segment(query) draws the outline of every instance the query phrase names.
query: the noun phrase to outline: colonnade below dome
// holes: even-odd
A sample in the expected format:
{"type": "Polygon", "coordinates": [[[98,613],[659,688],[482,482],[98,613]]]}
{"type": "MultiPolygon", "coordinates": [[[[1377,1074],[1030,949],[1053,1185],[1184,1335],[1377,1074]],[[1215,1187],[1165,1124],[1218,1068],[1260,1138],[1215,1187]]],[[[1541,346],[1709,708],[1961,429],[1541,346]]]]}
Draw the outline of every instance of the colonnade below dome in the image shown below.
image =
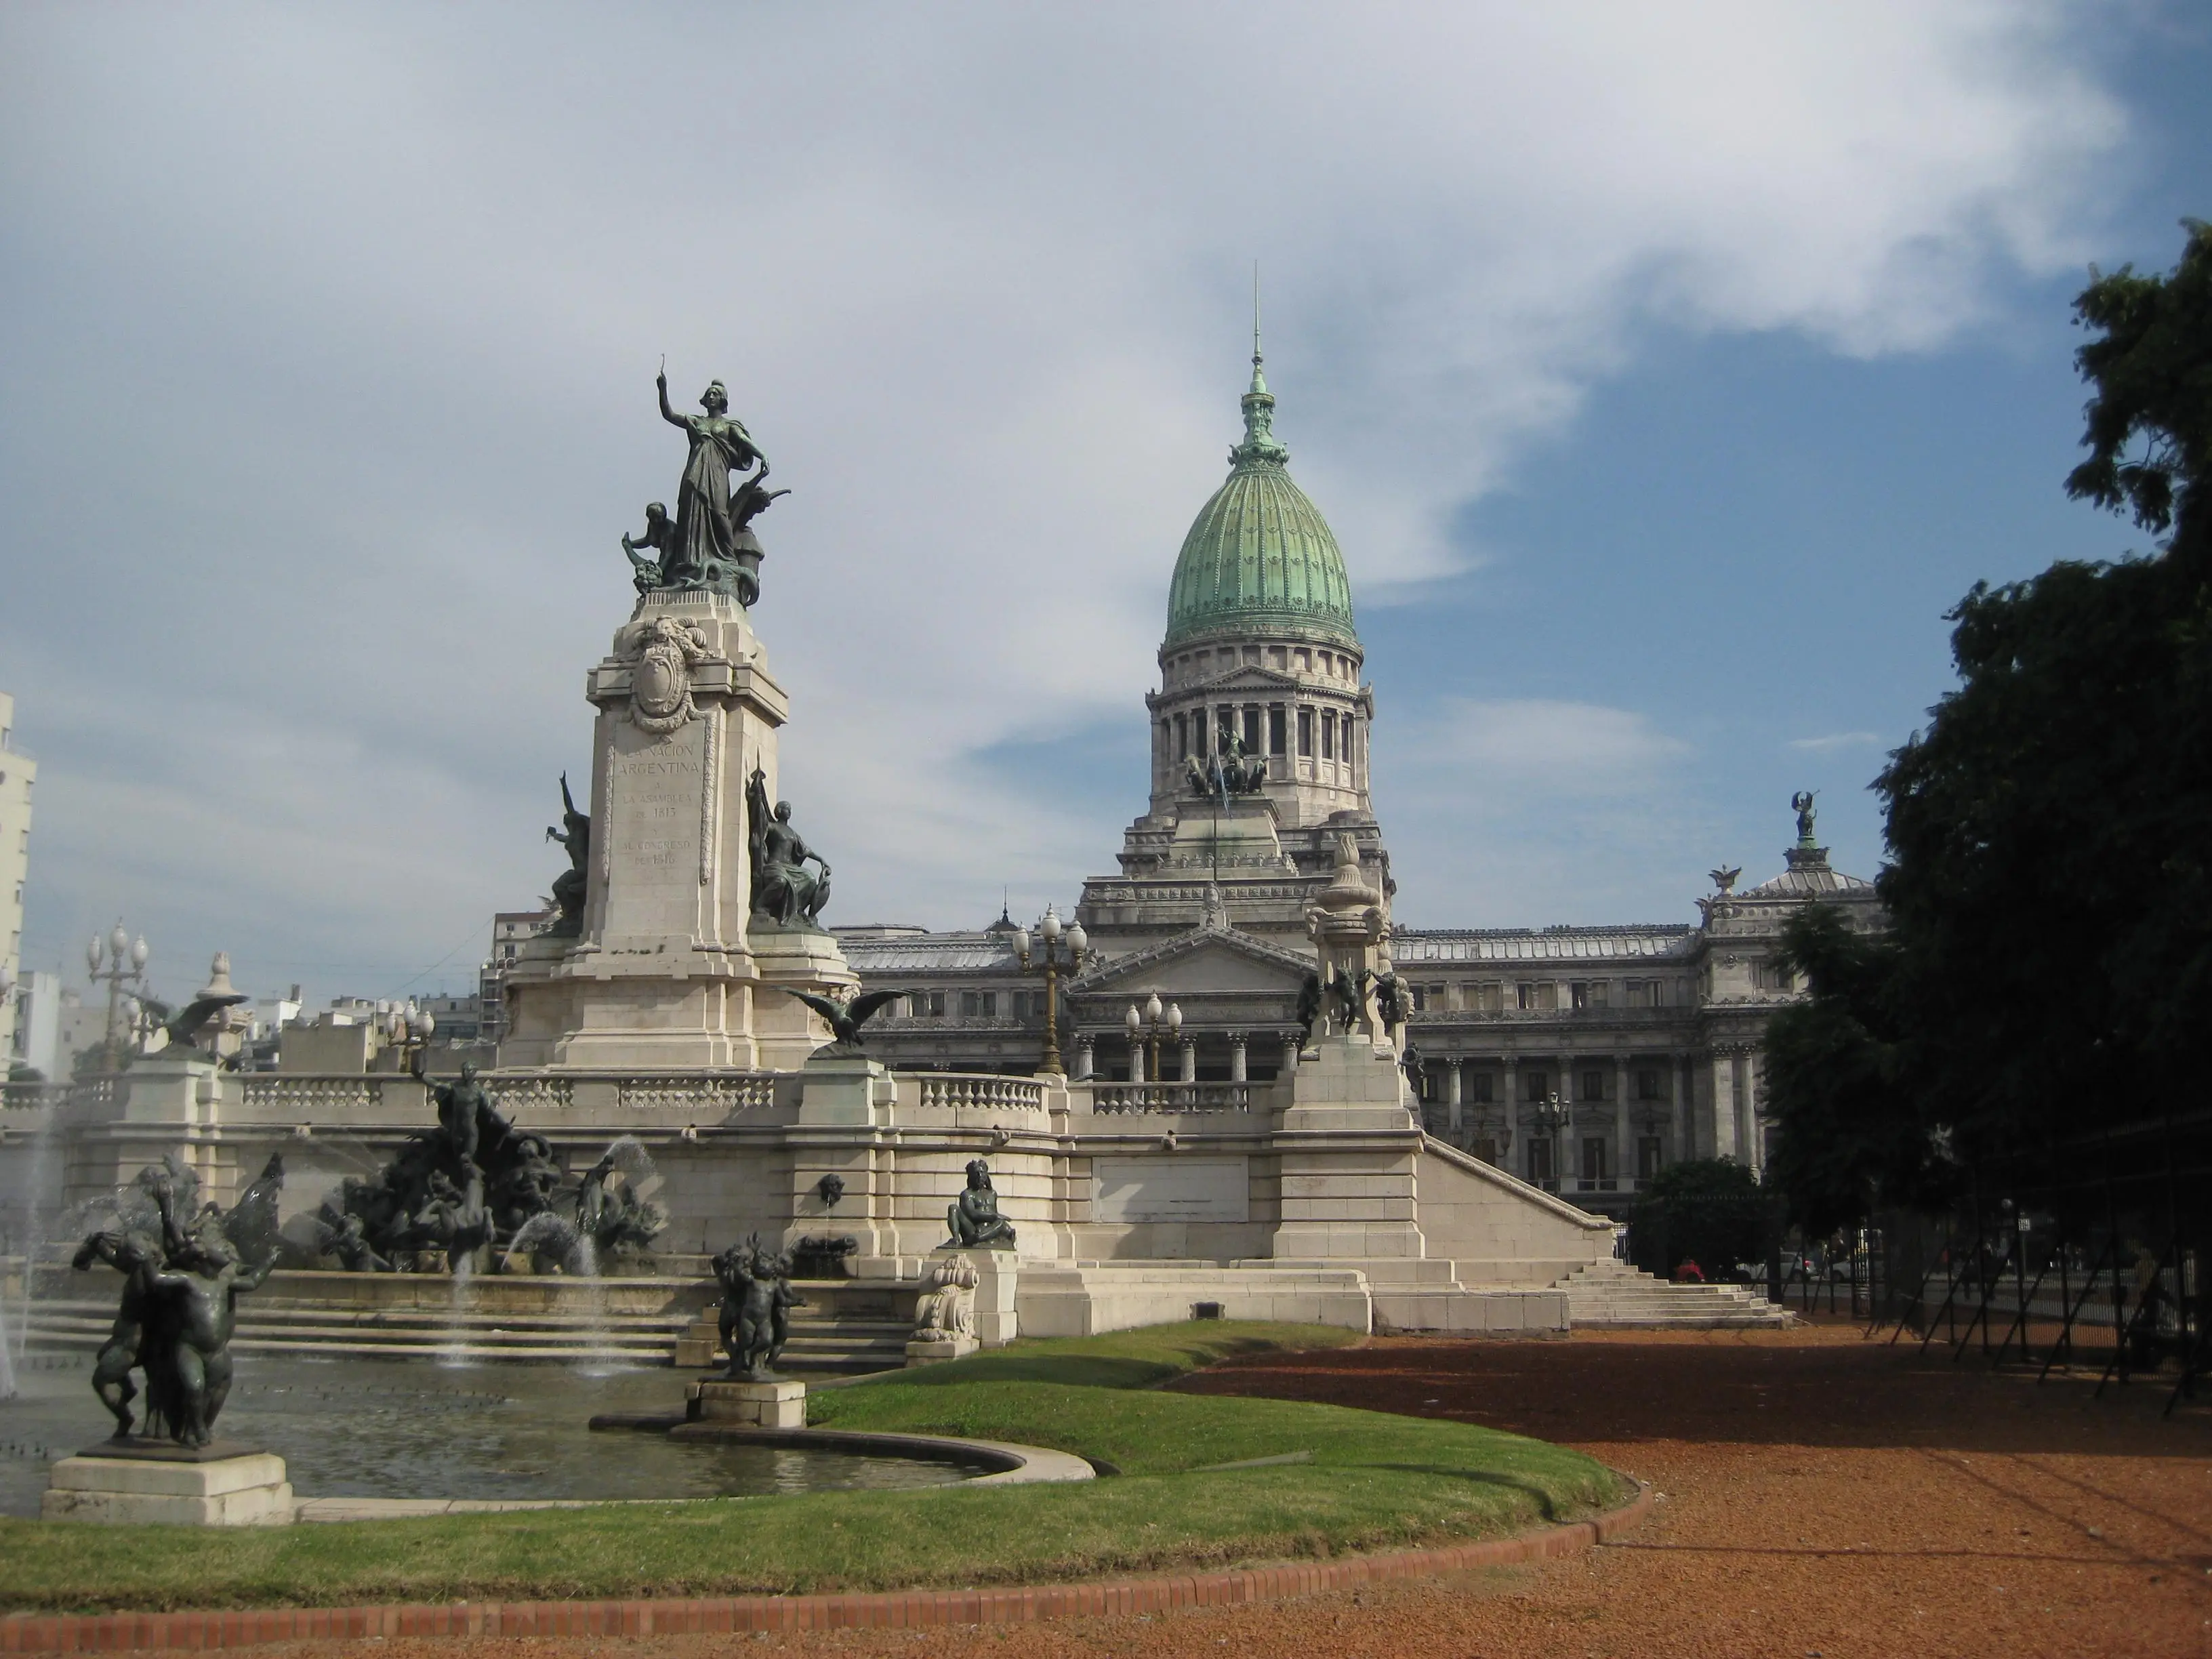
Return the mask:
{"type": "Polygon", "coordinates": [[[1263,794],[1275,805],[1283,829],[1310,829],[1341,811],[1367,812],[1373,694],[1361,680],[1359,659],[1334,643],[1265,640],[1223,641],[1162,653],[1163,690],[1146,698],[1152,726],[1151,815],[1173,820],[1200,797],[1195,781],[1212,760],[1239,755],[1264,761],[1263,794]]]}

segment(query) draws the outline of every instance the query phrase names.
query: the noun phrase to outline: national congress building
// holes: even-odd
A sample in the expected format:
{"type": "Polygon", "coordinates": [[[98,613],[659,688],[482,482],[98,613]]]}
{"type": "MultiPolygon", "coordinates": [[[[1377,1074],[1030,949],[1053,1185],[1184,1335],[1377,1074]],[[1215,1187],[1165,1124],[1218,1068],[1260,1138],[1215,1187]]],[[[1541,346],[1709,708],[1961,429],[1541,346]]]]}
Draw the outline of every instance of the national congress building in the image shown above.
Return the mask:
{"type": "MultiPolygon", "coordinates": [[[[1368,883],[1394,906],[1398,890],[1370,794],[1375,708],[1345,560],[1328,522],[1294,481],[1272,424],[1274,405],[1257,356],[1228,477],[1192,522],[1170,582],[1158,689],[1146,696],[1151,754],[1148,805],[1124,832],[1116,872],[1088,878],[1073,913],[1086,952],[1058,983],[1057,1045],[1075,1079],[1231,1086],[1270,1080],[1295,1061],[1301,989],[1316,963],[1304,919],[1347,837],[1368,883]]],[[[1871,884],[1832,870],[1806,823],[1779,875],[1740,892],[1728,871],[1699,903],[1699,924],[1467,930],[1389,922],[1389,963],[1410,992],[1406,1036],[1421,1112],[1431,1133],[1590,1209],[1617,1212],[1668,1161],[1713,1155],[1762,1162],[1760,1042],[1766,1016],[1794,990],[1777,959],[1781,925],[1793,908],[1819,899],[1875,927],[1880,912],[1871,884]]],[[[872,1051],[896,1068],[1031,1073],[1044,1053],[1046,990],[1034,967],[1044,947],[1006,916],[980,931],[939,932],[895,925],[836,928],[848,960],[866,986],[908,988],[915,995],[870,1030],[872,1051]]]]}

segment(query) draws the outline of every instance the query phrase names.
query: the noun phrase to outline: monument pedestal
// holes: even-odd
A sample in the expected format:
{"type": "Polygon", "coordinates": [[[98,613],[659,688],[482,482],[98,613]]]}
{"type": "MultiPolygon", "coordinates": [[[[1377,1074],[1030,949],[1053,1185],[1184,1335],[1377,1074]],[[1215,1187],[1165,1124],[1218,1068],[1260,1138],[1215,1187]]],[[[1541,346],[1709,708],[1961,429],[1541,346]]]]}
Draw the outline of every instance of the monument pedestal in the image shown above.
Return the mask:
{"type": "Polygon", "coordinates": [[[968,1248],[947,1245],[932,1255],[956,1254],[964,1257],[975,1269],[976,1282],[973,1292],[974,1338],[981,1347],[999,1347],[1011,1342],[1018,1333],[1016,1303],[1019,1264],[1014,1249],[968,1248]]]}
{"type": "Polygon", "coordinates": [[[757,769],[772,799],[777,778],[777,733],[789,710],[743,606],[725,592],[659,590],[644,597],[587,681],[586,695],[597,708],[584,902],[575,937],[532,939],[507,978],[507,1030],[500,1045],[501,1066],[625,1071],[793,1069],[818,1042],[804,1007],[779,993],[786,986],[834,995],[857,982],[832,937],[818,929],[762,927],[752,915],[746,784],[757,769]],[[750,936],[759,928],[765,962],[750,936]]]}
{"type": "Polygon", "coordinates": [[[1275,1259],[1318,1262],[1345,1259],[1413,1262],[1426,1254],[1419,1225],[1415,1173],[1422,1136],[1403,1103],[1404,1079],[1394,1052],[1362,1032],[1322,1038],[1292,1079],[1292,1105],[1282,1114],[1273,1139],[1284,1180],[1280,1218],[1270,1244],[1275,1259]]]}
{"type": "Polygon", "coordinates": [[[754,997],[754,1033],[762,1068],[781,1071],[799,1070],[823,1042],[817,1015],[786,993],[795,989],[837,1000],[849,995],[860,983],[833,935],[818,927],[798,924],[787,927],[756,916],[750,920],[747,936],[760,982],[754,997]]]}
{"type": "Polygon", "coordinates": [[[690,1384],[687,1389],[687,1417],[690,1420],[775,1429],[793,1429],[806,1427],[806,1383],[797,1381],[751,1382],[723,1378],[705,1378],[690,1384]]]}
{"type": "Polygon", "coordinates": [[[135,1440],[106,1443],[54,1463],[41,1504],[41,1519],[118,1524],[175,1524],[222,1526],[289,1525],[296,1510],[283,1458],[232,1442],[190,1449],[170,1443],[135,1440]]]}

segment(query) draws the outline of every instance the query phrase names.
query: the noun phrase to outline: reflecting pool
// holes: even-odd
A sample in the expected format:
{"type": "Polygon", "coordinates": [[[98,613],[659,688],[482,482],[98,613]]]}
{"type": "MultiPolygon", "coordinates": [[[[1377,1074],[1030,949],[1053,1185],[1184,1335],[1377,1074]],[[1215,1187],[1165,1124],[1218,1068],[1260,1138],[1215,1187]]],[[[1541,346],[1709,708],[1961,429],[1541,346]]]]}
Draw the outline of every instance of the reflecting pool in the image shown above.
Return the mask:
{"type": "MultiPolygon", "coordinates": [[[[681,1413],[688,1373],[663,1369],[592,1371],[554,1365],[451,1365],[403,1361],[241,1356],[218,1434],[280,1454],[300,1497],[641,1498],[763,1495],[837,1489],[899,1489],[951,1484],[981,1471],[952,1464],[805,1449],[672,1440],[654,1433],[589,1431],[586,1420],[597,1412],[681,1413]]],[[[36,1516],[51,1460],[93,1447],[112,1425],[89,1389],[90,1357],[33,1353],[18,1375],[19,1396],[0,1405],[0,1515],[36,1516]]]]}

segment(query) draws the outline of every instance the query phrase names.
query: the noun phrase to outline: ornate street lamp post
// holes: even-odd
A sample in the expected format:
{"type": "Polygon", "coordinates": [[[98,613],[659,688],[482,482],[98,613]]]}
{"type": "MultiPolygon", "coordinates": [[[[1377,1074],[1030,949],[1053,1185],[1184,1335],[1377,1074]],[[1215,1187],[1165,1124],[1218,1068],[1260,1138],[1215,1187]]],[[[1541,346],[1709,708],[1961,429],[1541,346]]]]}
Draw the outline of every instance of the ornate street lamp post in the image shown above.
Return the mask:
{"type": "Polygon", "coordinates": [[[425,1052],[436,1023],[431,1012],[409,999],[404,1003],[380,1010],[383,1033],[390,1044],[400,1052],[401,1069],[419,1076],[426,1056],[425,1052]]]}
{"type": "Polygon", "coordinates": [[[1559,1133],[1567,1125],[1571,1114],[1563,1105],[1557,1091],[1551,1091],[1530,1115],[1529,1123],[1538,1134],[1550,1141],[1552,1170],[1549,1179],[1555,1187],[1563,1182],[1559,1141],[1559,1133]]]}
{"type": "Polygon", "coordinates": [[[1051,1074],[1064,1074],[1065,1069],[1057,1040],[1057,982],[1062,972],[1072,975],[1079,969],[1087,951],[1087,938],[1079,922],[1064,933],[1055,909],[1048,906],[1038,928],[1042,949],[1033,963],[1031,936],[1026,927],[1017,930],[1016,941],[1022,970],[1042,974],[1045,985],[1044,1034],[1040,1071],[1051,1074]]]}
{"type": "Polygon", "coordinates": [[[116,1069],[121,1055],[118,1026],[124,1014],[124,985],[131,984],[135,993],[131,1018],[135,1020],[137,1000],[144,994],[144,969],[150,952],[143,935],[134,940],[120,921],[106,938],[95,934],[88,946],[88,978],[95,984],[105,981],[108,987],[108,1007],[104,1044],[109,1069],[116,1069]]]}
{"type": "Polygon", "coordinates": [[[1164,1007],[1156,992],[1149,995],[1142,1012],[1133,1003],[1123,1021],[1132,1045],[1133,1058],[1142,1053],[1146,1081],[1161,1082],[1159,1058],[1163,1035],[1170,1042],[1179,1042],[1183,1018],[1178,1004],[1164,1007]]]}
{"type": "MultiPolygon", "coordinates": [[[[1660,1139],[1662,1149],[1660,1161],[1662,1164],[1665,1158],[1663,1131],[1671,1126],[1672,1112],[1667,1106],[1654,1103],[1639,1107],[1635,1114],[1635,1121],[1644,1137],[1660,1139]]],[[[1643,1179],[1639,1158],[1638,1179],[1640,1185],[1643,1179]]]]}

